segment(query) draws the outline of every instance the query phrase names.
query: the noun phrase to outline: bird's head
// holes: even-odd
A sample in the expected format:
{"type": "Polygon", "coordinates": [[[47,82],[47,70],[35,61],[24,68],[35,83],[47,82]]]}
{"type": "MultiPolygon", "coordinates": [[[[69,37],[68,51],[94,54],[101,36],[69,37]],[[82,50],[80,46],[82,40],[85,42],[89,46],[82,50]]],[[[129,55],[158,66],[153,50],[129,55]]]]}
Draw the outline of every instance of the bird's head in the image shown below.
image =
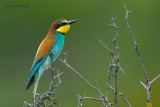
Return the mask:
{"type": "Polygon", "coordinates": [[[77,20],[73,20],[67,21],[66,19],[63,19],[59,20],[60,21],[56,24],[55,29],[56,31],[61,33],[66,34],[70,28],[70,25],[73,23],[79,21],[77,20]]]}
{"type": "Polygon", "coordinates": [[[48,36],[54,34],[56,34],[56,32],[60,32],[61,33],[66,34],[70,28],[70,25],[73,23],[79,21],[77,20],[72,20],[68,21],[65,19],[58,19],[60,20],[56,20],[55,23],[54,21],[48,33],[48,36]]]}

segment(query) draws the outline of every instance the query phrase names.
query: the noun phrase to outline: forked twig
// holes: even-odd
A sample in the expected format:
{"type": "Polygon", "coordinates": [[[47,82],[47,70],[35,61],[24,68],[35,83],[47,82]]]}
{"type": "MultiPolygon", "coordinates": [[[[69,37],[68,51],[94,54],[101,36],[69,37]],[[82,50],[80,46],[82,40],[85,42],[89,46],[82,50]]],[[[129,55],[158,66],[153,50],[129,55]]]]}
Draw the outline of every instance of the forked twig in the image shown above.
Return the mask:
{"type": "Polygon", "coordinates": [[[65,52],[64,56],[65,54],[65,58],[64,59],[60,59],[61,62],[65,64],[68,68],[70,68],[72,72],[73,72],[83,81],[90,87],[99,94],[99,96],[105,101],[103,102],[107,102],[105,103],[110,107],[112,107],[112,105],[109,101],[108,98],[103,95],[99,89],[94,86],[80,74],[79,73],[79,72],[75,70],[72,66],[67,63],[66,56],[67,55],[65,52]]]}
{"type": "Polygon", "coordinates": [[[143,60],[141,55],[136,41],[133,34],[129,24],[128,21],[128,16],[131,11],[130,9],[129,12],[125,4],[124,5],[126,12],[126,18],[125,19],[127,27],[128,27],[129,33],[133,41],[135,48],[135,49],[137,53],[142,66],[143,71],[145,76],[146,84],[146,86],[141,80],[140,82],[144,87],[146,89],[147,97],[147,105],[149,104],[153,104],[151,102],[151,84],[160,77],[160,75],[159,75],[150,82],[148,78],[147,72],[145,68],[143,60]]]}

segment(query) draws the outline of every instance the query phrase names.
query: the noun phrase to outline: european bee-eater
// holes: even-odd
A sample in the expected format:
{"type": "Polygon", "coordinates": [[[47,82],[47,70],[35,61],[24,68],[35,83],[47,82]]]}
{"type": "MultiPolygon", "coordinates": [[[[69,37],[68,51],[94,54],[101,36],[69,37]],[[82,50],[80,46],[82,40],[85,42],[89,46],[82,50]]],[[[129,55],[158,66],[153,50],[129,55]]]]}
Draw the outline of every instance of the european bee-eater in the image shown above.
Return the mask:
{"type": "Polygon", "coordinates": [[[31,68],[31,72],[29,77],[26,83],[25,82],[26,89],[27,91],[34,82],[35,84],[35,85],[33,93],[34,100],[35,102],[35,96],[38,85],[39,80],[46,68],[47,69],[55,61],[60,54],[62,50],[64,45],[65,35],[68,31],[70,28],[70,24],[71,24],[78,21],[79,20],[74,20],[68,21],[65,19],[60,19],[52,23],[50,30],[47,35],[43,41],[41,43],[38,49],[34,60],[31,68]],[[52,56],[49,54],[53,54],[52,56]]]}

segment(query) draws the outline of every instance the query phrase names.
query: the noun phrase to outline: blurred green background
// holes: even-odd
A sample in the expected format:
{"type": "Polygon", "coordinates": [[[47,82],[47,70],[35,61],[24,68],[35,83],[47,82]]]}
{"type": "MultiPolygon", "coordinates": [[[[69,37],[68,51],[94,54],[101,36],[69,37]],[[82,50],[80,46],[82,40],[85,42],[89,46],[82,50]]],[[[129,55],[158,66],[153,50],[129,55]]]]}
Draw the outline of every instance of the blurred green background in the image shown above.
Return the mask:
{"type": "MultiPolygon", "coordinates": [[[[32,101],[32,94],[33,86],[29,91],[25,91],[24,85],[29,75],[31,65],[38,47],[48,31],[52,22],[60,18],[65,18],[69,20],[74,19],[79,19],[79,22],[72,25],[70,30],[67,34],[63,51],[68,51],[68,63],[72,65],[75,69],[94,85],[96,85],[94,79],[98,81],[101,90],[105,95],[106,89],[105,81],[106,83],[108,79],[108,73],[106,72],[109,68],[110,55],[101,45],[98,40],[103,40],[107,46],[111,48],[112,44],[112,40],[115,35],[114,29],[107,26],[111,23],[110,19],[113,17],[117,17],[116,23],[119,28],[120,38],[120,63],[127,73],[127,78],[120,71],[118,75],[118,90],[125,93],[124,94],[133,107],[146,107],[146,93],[144,87],[138,82],[141,81],[145,82],[144,75],[132,41],[127,29],[125,22],[125,10],[123,4],[124,1],[128,8],[132,10],[132,12],[129,16],[129,22],[139,46],[148,74],[150,81],[159,74],[160,49],[158,44],[160,39],[159,33],[160,29],[160,0],[90,0],[0,0],[0,85],[1,83],[0,92],[0,107],[22,107],[24,101],[32,101]],[[9,7],[9,5],[18,5],[19,3],[23,7],[9,7]]],[[[76,95],[74,93],[75,89],[82,97],[86,92],[86,96],[98,97],[97,93],[96,93],[75,75],[74,73],[58,60],[57,60],[53,66],[61,72],[66,72],[61,77],[63,82],[59,87],[55,97],[60,105],[60,107],[76,107],[78,102],[76,95]]],[[[153,84],[152,91],[152,102],[154,107],[160,106],[159,100],[160,98],[160,79],[153,84]]],[[[39,84],[38,91],[40,93],[44,92],[48,89],[50,81],[50,72],[46,71],[42,77],[39,84]]],[[[101,103],[89,100],[85,100],[82,107],[101,107],[101,103]]],[[[119,107],[127,107],[127,104],[122,99],[119,95],[119,107]]],[[[110,101],[113,102],[114,100],[112,91],[110,91],[110,101]]],[[[63,58],[63,54],[59,57],[63,58]]],[[[114,85],[112,80],[112,86],[114,85]]]]}

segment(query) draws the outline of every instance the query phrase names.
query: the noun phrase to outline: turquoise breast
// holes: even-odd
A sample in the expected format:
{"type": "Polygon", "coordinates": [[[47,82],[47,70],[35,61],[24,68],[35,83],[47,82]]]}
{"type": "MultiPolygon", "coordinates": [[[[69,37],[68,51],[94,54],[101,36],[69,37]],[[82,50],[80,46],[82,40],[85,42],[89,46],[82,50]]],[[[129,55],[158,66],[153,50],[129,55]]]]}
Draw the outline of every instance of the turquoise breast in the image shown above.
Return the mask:
{"type": "MultiPolygon", "coordinates": [[[[52,62],[56,62],[55,61],[58,57],[62,51],[64,45],[65,35],[61,33],[57,32],[56,31],[57,35],[57,39],[54,45],[51,49],[50,54],[52,50],[53,54],[53,58],[52,62]]],[[[48,68],[51,63],[51,58],[49,54],[48,55],[43,64],[46,68],[47,70],[48,68]]]]}
{"type": "Polygon", "coordinates": [[[57,32],[57,39],[54,46],[52,47],[53,55],[53,63],[55,61],[60,54],[63,48],[64,44],[65,35],[61,33],[57,32]]]}

